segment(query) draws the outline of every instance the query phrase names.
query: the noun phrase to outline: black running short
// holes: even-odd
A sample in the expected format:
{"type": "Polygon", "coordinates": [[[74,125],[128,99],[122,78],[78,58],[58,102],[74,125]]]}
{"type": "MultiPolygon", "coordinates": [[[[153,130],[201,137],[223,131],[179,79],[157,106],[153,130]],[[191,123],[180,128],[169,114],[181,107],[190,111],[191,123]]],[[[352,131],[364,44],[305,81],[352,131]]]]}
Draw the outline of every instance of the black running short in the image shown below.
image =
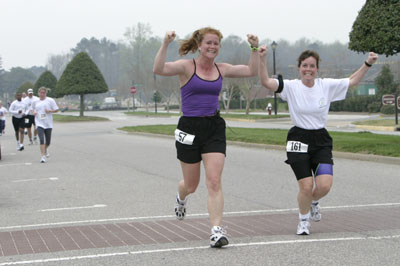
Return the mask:
{"type": "Polygon", "coordinates": [[[17,132],[21,128],[23,129],[25,125],[25,122],[24,117],[20,118],[17,118],[13,116],[12,119],[13,126],[15,131],[17,132]]]}
{"type": "Polygon", "coordinates": [[[322,163],[327,164],[333,164],[332,147],[332,139],[328,132],[325,128],[316,130],[307,130],[295,126],[289,130],[287,137],[287,144],[286,148],[287,154],[287,159],[285,162],[290,165],[296,176],[297,180],[307,177],[312,176],[315,169],[317,169],[318,165],[322,163]]]}
{"type": "Polygon", "coordinates": [[[205,117],[186,117],[184,116],[180,117],[177,128],[179,130],[178,137],[176,131],[176,140],[175,144],[177,151],[177,158],[181,161],[187,163],[196,163],[202,160],[201,154],[214,152],[226,154],[226,136],[225,132],[226,126],[224,119],[218,115],[205,117]],[[193,143],[180,143],[187,134],[194,136],[193,143]]]}
{"type": "Polygon", "coordinates": [[[25,122],[25,128],[31,128],[32,124],[35,125],[35,116],[31,115],[26,115],[24,120],[25,122]]]}

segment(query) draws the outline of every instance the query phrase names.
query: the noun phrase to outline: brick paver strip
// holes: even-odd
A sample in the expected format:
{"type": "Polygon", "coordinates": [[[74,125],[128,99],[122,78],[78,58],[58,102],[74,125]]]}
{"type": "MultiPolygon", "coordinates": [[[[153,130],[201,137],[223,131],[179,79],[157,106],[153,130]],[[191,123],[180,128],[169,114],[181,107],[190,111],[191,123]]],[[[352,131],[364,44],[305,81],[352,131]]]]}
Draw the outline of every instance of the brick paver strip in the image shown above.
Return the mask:
{"type": "MultiPolygon", "coordinates": [[[[139,245],[208,240],[210,228],[208,217],[200,218],[188,218],[183,221],[171,220],[162,220],[108,224],[101,224],[82,226],[75,226],[35,229],[6,232],[0,232],[0,256],[12,256],[25,254],[54,252],[61,251],[139,245]]],[[[326,211],[322,209],[322,221],[317,223],[312,222],[311,233],[359,232],[400,229],[400,207],[384,207],[382,208],[370,208],[326,211]]],[[[294,235],[296,230],[298,220],[297,213],[278,213],[274,214],[265,214],[242,216],[230,216],[224,217],[223,222],[231,239],[249,236],[294,235]]]]}

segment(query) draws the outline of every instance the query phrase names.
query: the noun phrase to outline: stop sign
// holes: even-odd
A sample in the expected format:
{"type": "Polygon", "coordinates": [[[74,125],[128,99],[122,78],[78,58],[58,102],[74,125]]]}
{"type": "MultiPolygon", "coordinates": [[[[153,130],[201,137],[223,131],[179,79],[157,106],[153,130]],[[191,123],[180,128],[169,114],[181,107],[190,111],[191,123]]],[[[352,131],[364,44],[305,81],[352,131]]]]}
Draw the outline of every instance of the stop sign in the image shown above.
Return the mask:
{"type": "Polygon", "coordinates": [[[130,92],[131,94],[135,94],[136,92],[136,87],[132,86],[131,88],[130,86],[130,92]]]}

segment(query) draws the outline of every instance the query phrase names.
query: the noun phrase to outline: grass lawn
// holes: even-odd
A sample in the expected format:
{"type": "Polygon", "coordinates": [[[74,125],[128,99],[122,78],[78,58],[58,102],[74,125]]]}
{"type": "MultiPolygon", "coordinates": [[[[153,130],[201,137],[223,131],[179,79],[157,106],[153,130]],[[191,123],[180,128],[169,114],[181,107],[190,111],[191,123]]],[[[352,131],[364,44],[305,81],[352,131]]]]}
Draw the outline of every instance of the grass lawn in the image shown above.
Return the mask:
{"type": "MultiPolygon", "coordinates": [[[[226,119],[241,119],[250,120],[265,119],[284,118],[282,117],[289,118],[289,115],[276,115],[278,116],[273,115],[269,116],[267,115],[263,115],[251,114],[247,115],[242,112],[243,113],[232,113],[226,114],[223,112],[221,112],[221,117],[225,118],[226,119]]],[[[166,117],[177,116],[181,116],[181,114],[179,113],[174,113],[156,112],[158,113],[152,112],[144,112],[140,111],[136,112],[137,111],[133,112],[125,112],[125,114],[130,115],[145,116],[166,117]]]]}
{"type": "MultiPolygon", "coordinates": [[[[333,139],[334,147],[334,151],[339,151],[356,153],[371,154],[396,157],[400,157],[400,136],[375,134],[367,132],[350,133],[346,132],[329,132],[333,139]]],[[[266,144],[280,145],[284,146],[286,140],[287,130],[271,129],[237,128],[239,127],[227,127],[226,132],[227,140],[251,143],[266,144]]],[[[128,132],[144,132],[158,134],[169,135],[173,136],[177,125],[154,125],[150,126],[144,126],[124,127],[119,129],[128,132]]]]}
{"type": "Polygon", "coordinates": [[[108,118],[92,116],[82,116],[84,117],[68,115],[53,114],[53,120],[56,122],[81,122],[100,121],[109,121],[109,119],[108,118]]]}

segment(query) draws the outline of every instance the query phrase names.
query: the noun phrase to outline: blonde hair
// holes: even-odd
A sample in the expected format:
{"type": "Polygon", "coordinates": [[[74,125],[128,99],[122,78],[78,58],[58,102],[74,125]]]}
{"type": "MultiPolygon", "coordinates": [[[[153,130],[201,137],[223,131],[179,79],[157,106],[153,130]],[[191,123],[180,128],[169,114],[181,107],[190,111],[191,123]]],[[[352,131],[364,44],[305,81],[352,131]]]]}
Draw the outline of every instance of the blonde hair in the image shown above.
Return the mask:
{"type": "Polygon", "coordinates": [[[182,40],[180,46],[179,51],[179,55],[182,56],[186,55],[190,52],[194,53],[197,51],[198,47],[206,34],[214,34],[218,36],[220,41],[222,40],[223,36],[219,30],[210,27],[206,27],[197,30],[193,32],[192,37],[186,40],[182,40]]]}
{"type": "Polygon", "coordinates": [[[38,93],[43,90],[46,92],[46,93],[50,91],[50,89],[45,87],[41,87],[38,89],[38,93]]]}

